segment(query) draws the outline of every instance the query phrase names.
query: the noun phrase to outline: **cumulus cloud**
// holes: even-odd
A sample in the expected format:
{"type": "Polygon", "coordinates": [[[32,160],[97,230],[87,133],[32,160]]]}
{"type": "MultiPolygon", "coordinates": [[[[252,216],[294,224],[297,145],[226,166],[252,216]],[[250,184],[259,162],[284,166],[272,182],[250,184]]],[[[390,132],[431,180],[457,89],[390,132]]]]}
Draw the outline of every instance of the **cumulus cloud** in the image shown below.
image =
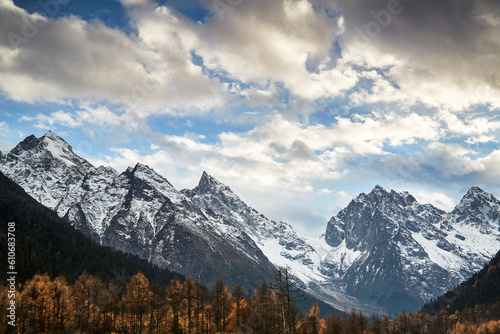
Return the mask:
{"type": "Polygon", "coordinates": [[[462,110],[474,104],[489,103],[493,109],[500,106],[499,93],[500,66],[497,57],[500,47],[498,5],[490,1],[390,1],[380,0],[367,2],[308,0],[243,1],[226,4],[221,10],[211,1],[200,1],[213,13],[202,22],[195,22],[166,5],[160,5],[148,0],[122,0],[136,33],[129,35],[96,21],[90,23],[73,16],[56,19],[44,18],[37,14],[29,14],[8,0],[1,3],[0,31],[9,32],[0,38],[2,90],[10,97],[20,101],[59,101],[72,98],[87,98],[111,101],[168,113],[175,109],[193,109],[205,111],[223,106],[229,99],[228,92],[235,89],[249,100],[252,107],[271,102],[276,95],[274,83],[279,83],[293,95],[291,101],[310,101],[341,96],[358,85],[363,78],[371,80],[371,87],[358,87],[350,96],[353,106],[383,102],[397,102],[410,105],[420,102],[430,106],[462,110]],[[237,85],[230,86],[218,80],[220,76],[239,82],[256,84],[266,88],[250,91],[237,85]],[[12,33],[19,37],[13,42],[12,33]],[[192,57],[199,57],[200,63],[192,57]]]}
{"type": "Polygon", "coordinates": [[[484,116],[480,116],[473,114],[465,117],[465,119],[461,119],[457,114],[446,111],[439,111],[438,114],[440,119],[444,122],[449,133],[470,136],[474,136],[483,135],[482,139],[484,140],[486,138],[484,135],[497,130],[500,129],[500,121],[496,121],[488,117],[484,116]]]}
{"type": "Polygon", "coordinates": [[[352,106],[360,106],[368,104],[375,104],[380,102],[387,103],[398,103],[399,105],[412,104],[416,102],[414,98],[410,97],[398,88],[389,80],[376,71],[373,70],[369,71],[364,71],[360,73],[360,76],[370,82],[370,88],[360,88],[349,96],[350,101],[352,106]]]}
{"type": "Polygon", "coordinates": [[[71,113],[66,112],[59,110],[60,111],[53,112],[47,115],[40,113],[35,116],[22,116],[20,121],[31,121],[35,122],[35,127],[42,129],[49,129],[54,128],[56,124],[64,126],[71,127],[81,126],[83,124],[75,119],[71,113]]]}
{"type": "Polygon", "coordinates": [[[489,155],[483,158],[479,159],[479,160],[485,167],[486,171],[485,175],[486,179],[485,181],[490,182],[495,182],[499,180],[500,174],[500,170],[498,167],[500,164],[500,149],[495,149],[497,150],[492,151],[489,155]]]}
{"type": "Polygon", "coordinates": [[[270,187],[289,191],[322,192],[326,183],[344,178],[356,164],[360,155],[389,155],[387,148],[396,147],[413,143],[417,140],[432,140],[439,136],[431,119],[413,114],[401,116],[394,114],[385,115],[375,114],[362,116],[358,115],[352,118],[338,118],[336,123],[329,126],[301,124],[291,121],[277,113],[271,120],[246,132],[224,132],[219,134],[217,143],[207,143],[204,136],[197,136],[187,132],[184,136],[164,136],[155,138],[155,152],[144,155],[132,150],[116,150],[116,157],[111,157],[107,163],[121,169],[135,160],[146,163],[162,170],[168,168],[165,172],[179,174],[176,170],[208,170],[219,175],[223,175],[222,179],[243,178],[250,187],[267,191],[270,187]]]}
{"type": "Polygon", "coordinates": [[[451,198],[445,194],[440,192],[435,191],[431,191],[419,189],[405,189],[402,191],[409,191],[420,203],[425,204],[429,203],[444,211],[451,212],[458,203],[458,200],[455,198],[451,198]]]}
{"type": "Polygon", "coordinates": [[[471,158],[468,154],[475,154],[475,152],[456,144],[448,144],[436,142],[429,144],[427,148],[431,151],[430,157],[432,158],[431,162],[435,167],[437,169],[441,169],[440,173],[446,177],[465,175],[474,172],[482,171],[485,169],[484,165],[480,162],[471,158]]]}
{"type": "Polygon", "coordinates": [[[258,0],[256,1],[244,1],[221,19],[220,15],[215,15],[202,26],[198,26],[196,52],[203,58],[205,66],[214,71],[221,71],[244,82],[256,82],[264,85],[268,80],[280,82],[295,95],[301,98],[314,100],[322,96],[335,96],[352,87],[357,81],[357,73],[349,67],[340,64],[333,68],[328,67],[330,51],[338,29],[338,19],[329,17],[325,11],[315,8],[310,2],[303,0],[282,0],[272,1],[258,0]],[[314,72],[308,71],[306,64],[311,59],[320,59],[314,72]]]}
{"type": "Polygon", "coordinates": [[[392,155],[375,162],[372,167],[375,169],[379,168],[378,173],[382,173],[386,177],[394,181],[411,182],[418,182],[432,186],[439,184],[458,181],[487,172],[487,168],[480,158],[476,156],[478,152],[465,148],[459,144],[436,142],[431,142],[421,151],[415,153],[410,156],[398,155],[392,155]]]}
{"type": "MultiPolygon", "coordinates": [[[[0,89],[9,97],[15,100],[28,102],[43,101],[60,102],[67,99],[86,99],[124,104],[135,109],[148,109],[154,112],[160,112],[171,109],[185,109],[208,110],[222,103],[222,97],[225,93],[225,87],[218,79],[210,78],[203,74],[201,68],[191,63],[189,51],[184,49],[178,35],[173,31],[154,32],[160,35],[172,46],[168,49],[151,47],[139,38],[107,27],[100,21],[87,22],[75,16],[52,19],[42,17],[38,14],[30,14],[14,5],[11,1],[4,0],[0,4],[0,31],[5,32],[0,38],[0,46],[2,53],[0,71],[0,89]]],[[[176,20],[173,16],[163,15],[168,20],[176,20]]],[[[180,23],[177,29],[182,30],[180,23]]]]}
{"type": "Polygon", "coordinates": [[[482,135],[478,137],[469,137],[466,141],[466,143],[473,145],[481,143],[498,142],[495,138],[494,136],[488,136],[482,135]]]}
{"type": "Polygon", "coordinates": [[[500,73],[500,64],[497,59],[500,48],[500,38],[497,32],[500,27],[499,13],[500,8],[497,2],[479,0],[413,1],[398,0],[390,1],[381,0],[369,1],[359,1],[337,0],[330,4],[342,13],[345,27],[343,37],[346,51],[345,56],[366,66],[385,69],[401,90],[412,99],[416,99],[430,106],[439,107],[443,106],[456,110],[463,110],[474,104],[481,103],[490,103],[494,109],[500,107],[498,78],[500,73]]]}

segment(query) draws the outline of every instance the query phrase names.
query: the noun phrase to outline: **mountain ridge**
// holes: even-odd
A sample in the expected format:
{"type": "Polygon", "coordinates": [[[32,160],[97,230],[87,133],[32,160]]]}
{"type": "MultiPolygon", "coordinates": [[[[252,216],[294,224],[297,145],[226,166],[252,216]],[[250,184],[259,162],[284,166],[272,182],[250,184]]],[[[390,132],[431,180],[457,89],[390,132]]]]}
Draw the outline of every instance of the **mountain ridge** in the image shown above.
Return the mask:
{"type": "MultiPolygon", "coordinates": [[[[181,275],[155,266],[143,259],[129,253],[125,253],[109,247],[102,247],[90,239],[77,229],[72,227],[52,210],[46,208],[30,196],[18,185],[0,172],[0,235],[7,235],[7,222],[14,222],[16,230],[16,266],[18,282],[23,284],[37,273],[47,273],[53,278],[62,274],[71,282],[77,279],[82,273],[87,272],[107,281],[116,281],[122,284],[127,282],[140,270],[151,279],[166,285],[176,276],[184,279],[181,275]]],[[[7,252],[0,252],[2,272],[7,272],[7,252]]],[[[6,249],[7,238],[1,237],[0,244],[6,249]]]]}
{"type": "Polygon", "coordinates": [[[139,163],[120,173],[109,167],[95,167],[74,153],[69,145],[60,137],[51,132],[39,138],[30,135],[1,160],[0,169],[45,205],[99,242],[131,252],[160,265],[193,277],[209,285],[216,275],[227,277],[227,284],[242,283],[252,286],[269,276],[275,267],[290,267],[311,294],[338,308],[356,308],[370,313],[386,311],[396,313],[402,309],[417,309],[430,299],[436,297],[472,275],[500,248],[500,202],[493,196],[473,186],[453,211],[447,213],[429,204],[421,204],[408,192],[387,191],[378,184],[369,194],[361,193],[328,222],[325,234],[319,238],[301,236],[288,223],[272,221],[249,206],[227,186],[204,171],[197,185],[192,189],[176,190],[168,180],[146,165],[139,163]]]}
{"type": "Polygon", "coordinates": [[[229,228],[217,219],[210,219],[186,197],[174,188],[168,180],[144,164],[139,163],[120,173],[109,167],[96,168],[82,158],[78,157],[64,140],[50,131],[40,138],[30,136],[15,147],[2,162],[1,167],[5,174],[34,196],[41,203],[102,244],[135,254],[159,265],[192,277],[208,285],[213,284],[218,277],[225,277],[228,285],[241,283],[254,288],[273,273],[274,267],[246,234],[233,230],[229,239],[221,232],[229,228]]]}

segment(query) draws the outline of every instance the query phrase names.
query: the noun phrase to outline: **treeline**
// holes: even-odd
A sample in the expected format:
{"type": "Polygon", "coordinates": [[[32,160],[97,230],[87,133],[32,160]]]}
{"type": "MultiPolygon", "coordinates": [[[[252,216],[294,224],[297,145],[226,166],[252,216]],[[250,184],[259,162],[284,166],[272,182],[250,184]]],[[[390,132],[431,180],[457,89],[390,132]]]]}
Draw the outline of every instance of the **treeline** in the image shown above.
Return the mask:
{"type": "MultiPolygon", "coordinates": [[[[151,284],[145,275],[141,273],[136,274],[125,288],[114,283],[103,282],[99,277],[84,273],[71,285],[62,277],[58,277],[53,280],[46,274],[37,274],[18,292],[15,300],[16,308],[16,327],[9,326],[6,321],[2,321],[0,332],[5,333],[199,333],[274,333],[295,332],[297,328],[313,327],[319,324],[319,306],[313,307],[313,317],[306,321],[299,318],[299,312],[295,303],[303,299],[304,295],[301,289],[297,287],[287,269],[279,269],[272,284],[263,283],[251,296],[238,284],[230,292],[221,279],[209,290],[189,278],[182,282],[175,277],[165,289],[160,285],[151,284]]],[[[6,311],[9,301],[7,287],[0,287],[0,308],[6,311]]]]}
{"type": "MultiPolygon", "coordinates": [[[[271,284],[264,283],[251,294],[245,292],[241,285],[237,285],[230,292],[221,279],[209,290],[189,278],[182,282],[175,277],[166,288],[150,283],[143,273],[137,273],[124,288],[114,283],[104,282],[98,277],[84,273],[71,286],[62,276],[52,280],[47,274],[37,274],[23,286],[16,296],[16,327],[9,326],[4,318],[0,326],[0,332],[5,333],[156,333],[191,334],[241,333],[274,334],[294,333],[301,334],[422,333],[465,334],[500,333],[500,303],[487,307],[478,306],[451,314],[444,311],[437,315],[426,313],[412,313],[402,314],[393,319],[387,316],[380,317],[375,315],[368,317],[354,311],[342,316],[329,316],[322,320],[319,316],[319,308],[316,303],[307,314],[300,314],[295,304],[303,298],[303,293],[294,283],[286,269],[280,269],[271,284]]],[[[7,286],[0,289],[0,308],[6,311],[8,303],[7,286]]]]}

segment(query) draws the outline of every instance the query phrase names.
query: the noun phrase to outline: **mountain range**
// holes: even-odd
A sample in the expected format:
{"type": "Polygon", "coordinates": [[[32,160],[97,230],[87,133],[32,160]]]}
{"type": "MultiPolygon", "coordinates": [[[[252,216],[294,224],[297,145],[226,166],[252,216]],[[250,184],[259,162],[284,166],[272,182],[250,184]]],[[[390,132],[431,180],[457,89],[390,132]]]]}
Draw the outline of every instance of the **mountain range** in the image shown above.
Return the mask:
{"type": "Polygon", "coordinates": [[[388,191],[377,185],[369,194],[361,193],[326,224],[326,232],[318,238],[303,237],[288,224],[270,220],[246,204],[227,186],[205,172],[194,189],[176,190],[169,181],[149,167],[140,163],[120,173],[109,167],[96,167],[74,153],[71,146],[50,130],[42,137],[29,136],[0,159],[0,170],[34,198],[98,242],[139,256],[158,265],[194,278],[200,282],[210,285],[221,276],[229,286],[240,282],[249,288],[254,288],[265,279],[269,279],[277,267],[289,267],[310,294],[341,310],[354,308],[368,312],[399,313],[402,309],[413,310],[451,289],[481,269],[500,249],[500,202],[493,196],[476,187],[470,189],[453,211],[447,213],[429,204],[421,204],[407,192],[388,191]]]}

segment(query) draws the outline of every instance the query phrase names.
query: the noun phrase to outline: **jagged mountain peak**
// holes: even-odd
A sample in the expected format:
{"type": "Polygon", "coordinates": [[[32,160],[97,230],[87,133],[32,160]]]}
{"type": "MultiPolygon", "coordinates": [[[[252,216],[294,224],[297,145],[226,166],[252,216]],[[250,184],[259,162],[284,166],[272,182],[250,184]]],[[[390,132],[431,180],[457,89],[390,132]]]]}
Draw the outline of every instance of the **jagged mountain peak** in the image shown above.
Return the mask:
{"type": "Polygon", "coordinates": [[[485,206],[500,205],[500,201],[497,200],[493,195],[482,190],[481,188],[474,186],[469,189],[469,190],[452,212],[452,214],[456,214],[460,212],[474,210],[483,210],[485,206]]]}
{"type": "Polygon", "coordinates": [[[11,153],[16,155],[23,151],[29,150],[39,145],[40,141],[37,137],[33,135],[30,135],[27,137],[17,145],[11,150],[11,153]]]}
{"type": "Polygon", "coordinates": [[[151,179],[161,180],[162,182],[166,182],[170,184],[167,179],[158,173],[152,168],[145,164],[141,163],[135,163],[137,164],[133,167],[128,167],[127,172],[134,176],[134,177],[144,179],[146,180],[151,179]]]}
{"type": "Polygon", "coordinates": [[[142,163],[138,163],[133,167],[129,167],[124,173],[133,180],[140,180],[140,183],[144,182],[150,185],[169,197],[173,195],[176,197],[179,197],[179,193],[169,181],[149,166],[142,163]]]}
{"type": "Polygon", "coordinates": [[[50,130],[46,132],[44,136],[41,137],[42,140],[47,141],[51,140],[54,141],[62,142],[68,145],[65,140],[61,137],[57,135],[57,134],[50,130]]]}
{"type": "Polygon", "coordinates": [[[478,200],[493,201],[497,201],[495,197],[491,194],[486,192],[480,188],[476,186],[472,186],[474,187],[471,187],[463,198],[461,202],[466,202],[472,199],[472,200],[476,199],[478,200]]]}
{"type": "Polygon", "coordinates": [[[113,168],[109,166],[98,166],[100,167],[96,168],[96,172],[101,173],[109,172],[112,173],[116,173],[116,170],[113,168]]]}
{"type": "Polygon", "coordinates": [[[378,185],[368,194],[364,193],[359,194],[354,200],[352,200],[348,207],[353,206],[359,205],[359,203],[363,203],[375,209],[383,209],[380,205],[399,206],[405,207],[409,206],[420,205],[416,199],[408,191],[399,192],[392,189],[389,191],[378,185]]]}
{"type": "Polygon", "coordinates": [[[52,209],[56,208],[61,200],[72,186],[79,183],[87,174],[95,169],[88,161],[74,153],[70,145],[60,137],[50,130],[45,135],[38,138],[33,135],[28,136],[13,149],[10,152],[2,161],[0,168],[3,173],[20,185],[42,204],[52,209]]]}
{"type": "Polygon", "coordinates": [[[45,148],[53,157],[62,161],[70,165],[77,165],[81,164],[90,165],[86,160],[76,155],[73,151],[71,146],[63,139],[50,130],[45,135],[40,138],[41,142],[45,148]]]}
{"type": "Polygon", "coordinates": [[[451,222],[460,221],[462,225],[474,226],[480,229],[481,233],[488,234],[495,230],[500,230],[500,201],[491,194],[484,191],[478,187],[472,187],[448,216],[447,219],[451,222]]]}
{"type": "MultiPolygon", "coordinates": [[[[408,192],[386,191],[377,185],[369,194],[361,194],[329,221],[325,236],[328,245],[342,249],[344,242],[347,249],[356,251],[362,254],[354,265],[355,270],[347,269],[344,278],[353,279],[348,284],[347,291],[360,298],[375,291],[372,285],[378,278],[390,271],[392,277],[398,277],[393,286],[382,295],[391,295],[390,289],[409,294],[421,302],[459,282],[472,273],[499,247],[500,215],[500,202],[492,195],[477,187],[472,187],[452,213],[447,213],[429,204],[422,205],[408,192]],[[437,273],[446,279],[442,281],[435,280],[435,276],[421,274],[427,272],[437,273]],[[377,269],[375,276],[372,276],[370,266],[377,269]],[[400,282],[405,282],[400,287],[396,288],[400,282]],[[424,282],[419,285],[414,282],[424,282]]],[[[397,303],[396,299],[389,303],[397,303]]]]}
{"type": "Polygon", "coordinates": [[[141,173],[151,174],[154,175],[154,174],[159,175],[154,169],[145,164],[139,162],[133,167],[129,167],[132,173],[136,174],[141,173]]]}
{"type": "Polygon", "coordinates": [[[210,187],[213,185],[221,185],[222,183],[210,175],[205,171],[203,171],[202,176],[200,179],[198,186],[201,186],[210,187]]]}
{"type": "Polygon", "coordinates": [[[387,195],[388,193],[382,186],[378,185],[376,185],[372,191],[371,190],[370,194],[379,195],[387,195]]]}
{"type": "Polygon", "coordinates": [[[205,171],[204,171],[197,186],[193,191],[199,195],[213,193],[218,193],[223,192],[227,194],[233,194],[230,188],[223,183],[212,176],[205,171]]]}
{"type": "Polygon", "coordinates": [[[17,160],[20,156],[29,152],[29,156],[33,158],[41,158],[45,157],[49,158],[53,158],[61,162],[70,167],[75,166],[84,170],[87,171],[94,167],[87,161],[74,153],[71,146],[62,138],[53,132],[49,130],[46,134],[38,138],[33,135],[28,136],[13,149],[10,151],[10,159],[17,160]]]}

